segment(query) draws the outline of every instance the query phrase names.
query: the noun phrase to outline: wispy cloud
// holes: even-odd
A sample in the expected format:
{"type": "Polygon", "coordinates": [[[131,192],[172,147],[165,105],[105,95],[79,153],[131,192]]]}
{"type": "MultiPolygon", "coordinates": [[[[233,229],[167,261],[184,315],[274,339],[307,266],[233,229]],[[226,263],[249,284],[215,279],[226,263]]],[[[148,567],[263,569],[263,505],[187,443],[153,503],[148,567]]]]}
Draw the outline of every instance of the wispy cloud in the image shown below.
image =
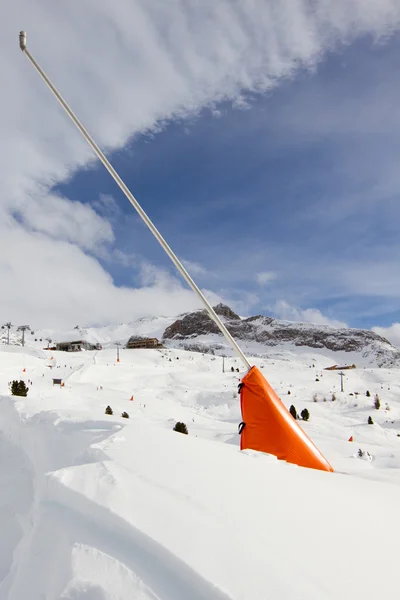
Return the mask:
{"type": "Polygon", "coordinates": [[[275,272],[271,271],[264,271],[256,274],[256,280],[259,285],[262,286],[268,285],[268,284],[276,279],[277,275],[275,272]]]}
{"type": "Polygon", "coordinates": [[[209,274],[208,273],[207,269],[200,264],[194,261],[186,260],[182,260],[182,262],[185,267],[188,271],[191,276],[203,276],[207,274],[209,274]]]}

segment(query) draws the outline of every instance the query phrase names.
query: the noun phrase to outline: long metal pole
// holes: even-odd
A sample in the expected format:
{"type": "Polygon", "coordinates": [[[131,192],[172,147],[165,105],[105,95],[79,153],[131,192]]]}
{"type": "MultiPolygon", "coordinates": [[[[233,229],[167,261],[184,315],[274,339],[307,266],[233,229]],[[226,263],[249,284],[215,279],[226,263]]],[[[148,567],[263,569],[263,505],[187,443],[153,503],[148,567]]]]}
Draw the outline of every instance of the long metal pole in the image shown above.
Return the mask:
{"type": "Polygon", "coordinates": [[[26,33],[21,31],[19,35],[19,40],[20,48],[25,54],[69,116],[93,150],[99,159],[140,216],[188,284],[201,300],[209,314],[227,340],[241,359],[247,368],[250,369],[251,365],[249,361],[201,291],[160,233],[151,220],[134,197],[123,181],[73,112],[55,87],[28,50],[26,44],[26,33]]]}

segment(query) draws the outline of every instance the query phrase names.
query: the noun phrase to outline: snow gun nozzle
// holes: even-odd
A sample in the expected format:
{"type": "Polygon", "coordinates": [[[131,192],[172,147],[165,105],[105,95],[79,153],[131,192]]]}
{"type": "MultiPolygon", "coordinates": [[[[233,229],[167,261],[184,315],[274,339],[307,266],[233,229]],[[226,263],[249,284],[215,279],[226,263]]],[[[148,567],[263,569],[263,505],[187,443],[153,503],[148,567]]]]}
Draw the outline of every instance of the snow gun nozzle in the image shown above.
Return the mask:
{"type": "Polygon", "coordinates": [[[26,47],[26,32],[24,31],[20,31],[19,36],[19,43],[21,51],[25,51],[26,47]]]}

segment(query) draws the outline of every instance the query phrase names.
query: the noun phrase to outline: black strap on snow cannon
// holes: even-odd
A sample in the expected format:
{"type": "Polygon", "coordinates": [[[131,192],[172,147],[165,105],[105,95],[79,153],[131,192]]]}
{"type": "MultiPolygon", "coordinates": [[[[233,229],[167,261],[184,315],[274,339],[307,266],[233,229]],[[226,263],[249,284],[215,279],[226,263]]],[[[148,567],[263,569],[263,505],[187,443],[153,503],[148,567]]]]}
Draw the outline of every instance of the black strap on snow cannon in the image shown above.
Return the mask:
{"type": "Polygon", "coordinates": [[[243,430],[246,425],[246,423],[245,422],[241,422],[238,426],[238,430],[239,436],[243,431],[243,430]]]}
{"type": "Polygon", "coordinates": [[[242,383],[241,381],[238,385],[238,392],[240,395],[241,390],[244,385],[243,381],[242,383]]]}

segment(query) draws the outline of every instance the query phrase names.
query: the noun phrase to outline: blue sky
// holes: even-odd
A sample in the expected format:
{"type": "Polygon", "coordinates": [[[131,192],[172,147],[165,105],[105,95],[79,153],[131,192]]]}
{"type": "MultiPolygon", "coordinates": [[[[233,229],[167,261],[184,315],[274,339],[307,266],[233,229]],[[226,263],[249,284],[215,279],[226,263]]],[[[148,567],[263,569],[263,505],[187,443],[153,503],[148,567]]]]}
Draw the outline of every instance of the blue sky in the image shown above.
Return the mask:
{"type": "MultiPolygon", "coordinates": [[[[400,318],[398,298],[387,297],[388,278],[398,279],[398,272],[385,272],[382,293],[356,278],[380,276],[375,263],[389,255],[394,267],[400,250],[397,163],[400,153],[398,137],[399,113],[396,105],[398,86],[391,83],[399,72],[400,40],[397,36],[378,44],[368,36],[328,54],[313,72],[301,70],[294,80],[284,81],[266,94],[243,95],[244,108],[225,102],[204,110],[196,117],[164,123],[161,132],[134,136],[124,147],[108,155],[114,166],[180,257],[195,264],[193,275],[201,285],[232,301],[248,314],[264,313],[290,317],[290,310],[318,309],[328,317],[358,327],[387,326],[400,318]],[[261,286],[257,275],[266,272],[272,274],[261,286]]],[[[142,275],[134,258],[139,256],[160,268],[175,270],[100,164],[79,170],[66,182],[55,187],[55,192],[91,205],[112,221],[116,239],[113,248],[133,257],[123,265],[116,255],[104,257],[101,262],[112,275],[117,285],[140,285],[142,275]]]]}

